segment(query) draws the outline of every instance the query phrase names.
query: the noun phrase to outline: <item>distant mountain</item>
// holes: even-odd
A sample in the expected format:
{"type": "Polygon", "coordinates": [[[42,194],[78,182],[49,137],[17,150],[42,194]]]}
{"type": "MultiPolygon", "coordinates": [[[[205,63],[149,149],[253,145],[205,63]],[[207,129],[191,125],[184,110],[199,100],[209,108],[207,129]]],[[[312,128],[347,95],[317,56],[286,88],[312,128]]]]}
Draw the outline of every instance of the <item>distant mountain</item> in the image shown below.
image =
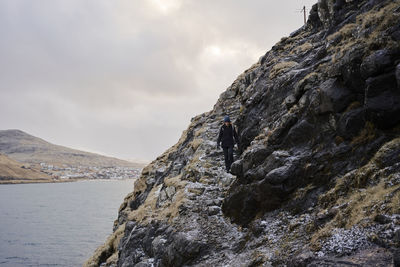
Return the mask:
{"type": "Polygon", "coordinates": [[[0,183],[12,183],[27,182],[50,181],[52,177],[36,169],[29,167],[27,167],[20,163],[16,161],[11,159],[5,155],[0,154],[0,183]]]}
{"type": "Polygon", "coordinates": [[[52,144],[44,140],[26,133],[20,130],[0,130],[0,153],[7,155],[10,158],[19,162],[34,165],[42,163],[51,164],[57,166],[87,166],[110,167],[133,167],[140,168],[144,166],[139,163],[135,163],[115,158],[73,149],[62,146],[52,144]]]}

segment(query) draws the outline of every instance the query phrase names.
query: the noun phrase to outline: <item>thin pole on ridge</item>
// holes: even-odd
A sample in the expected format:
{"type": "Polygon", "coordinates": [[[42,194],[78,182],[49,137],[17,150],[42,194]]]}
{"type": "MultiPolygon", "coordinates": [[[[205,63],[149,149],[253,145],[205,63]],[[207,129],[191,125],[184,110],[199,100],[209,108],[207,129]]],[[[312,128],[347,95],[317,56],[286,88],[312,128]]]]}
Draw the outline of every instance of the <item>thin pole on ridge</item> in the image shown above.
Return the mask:
{"type": "Polygon", "coordinates": [[[307,10],[306,6],[304,6],[300,9],[296,9],[296,12],[300,12],[303,13],[304,20],[304,24],[306,24],[307,20],[307,16],[306,12],[307,10]]]}

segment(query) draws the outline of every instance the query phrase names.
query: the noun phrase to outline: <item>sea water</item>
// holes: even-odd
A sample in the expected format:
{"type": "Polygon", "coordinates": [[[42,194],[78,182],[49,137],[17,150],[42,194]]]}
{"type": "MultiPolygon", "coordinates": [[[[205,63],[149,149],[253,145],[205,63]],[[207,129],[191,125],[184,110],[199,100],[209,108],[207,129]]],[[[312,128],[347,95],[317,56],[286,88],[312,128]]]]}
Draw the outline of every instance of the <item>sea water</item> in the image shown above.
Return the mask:
{"type": "Polygon", "coordinates": [[[0,266],[14,267],[23,266],[81,266],[97,247],[103,243],[112,231],[113,222],[117,217],[118,209],[124,198],[133,188],[133,180],[91,180],[67,183],[28,184],[8,185],[0,185],[0,266]]]}

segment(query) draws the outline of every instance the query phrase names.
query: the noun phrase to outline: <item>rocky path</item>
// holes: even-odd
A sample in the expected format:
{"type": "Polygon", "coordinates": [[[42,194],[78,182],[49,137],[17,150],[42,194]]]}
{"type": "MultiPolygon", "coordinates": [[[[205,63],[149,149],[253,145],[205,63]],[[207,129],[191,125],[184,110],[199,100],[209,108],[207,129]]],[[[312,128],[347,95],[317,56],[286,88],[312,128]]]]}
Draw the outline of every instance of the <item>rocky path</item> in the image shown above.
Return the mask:
{"type": "MultiPolygon", "coordinates": [[[[195,231],[197,240],[206,245],[208,252],[204,257],[199,259],[199,262],[207,262],[216,266],[229,262],[236,257],[233,252],[237,244],[244,235],[237,225],[231,224],[229,219],[223,216],[221,208],[223,200],[230,185],[234,182],[235,176],[226,172],[222,150],[217,150],[216,145],[216,141],[221,124],[219,122],[209,123],[206,122],[206,130],[202,133],[200,137],[203,141],[198,148],[196,153],[198,157],[197,166],[199,181],[193,182],[188,182],[185,191],[189,200],[184,205],[185,212],[181,214],[178,230],[182,232],[190,233],[191,229],[195,231]]],[[[239,156],[235,150],[235,157],[239,156]]]]}

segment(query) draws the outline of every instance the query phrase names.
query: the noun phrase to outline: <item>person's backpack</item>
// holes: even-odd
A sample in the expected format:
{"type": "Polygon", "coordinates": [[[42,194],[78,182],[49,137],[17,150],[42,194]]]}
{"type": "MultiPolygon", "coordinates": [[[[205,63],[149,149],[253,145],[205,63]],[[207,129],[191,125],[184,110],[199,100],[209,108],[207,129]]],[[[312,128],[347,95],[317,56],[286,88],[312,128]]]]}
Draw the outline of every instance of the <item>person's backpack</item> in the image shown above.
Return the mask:
{"type": "MultiPolygon", "coordinates": [[[[232,136],[234,139],[234,135],[235,125],[234,127],[233,123],[231,123],[232,129],[232,136]]],[[[220,127],[222,128],[222,134],[224,130],[224,127],[220,127]]],[[[222,126],[224,126],[223,124],[222,126]]]]}

